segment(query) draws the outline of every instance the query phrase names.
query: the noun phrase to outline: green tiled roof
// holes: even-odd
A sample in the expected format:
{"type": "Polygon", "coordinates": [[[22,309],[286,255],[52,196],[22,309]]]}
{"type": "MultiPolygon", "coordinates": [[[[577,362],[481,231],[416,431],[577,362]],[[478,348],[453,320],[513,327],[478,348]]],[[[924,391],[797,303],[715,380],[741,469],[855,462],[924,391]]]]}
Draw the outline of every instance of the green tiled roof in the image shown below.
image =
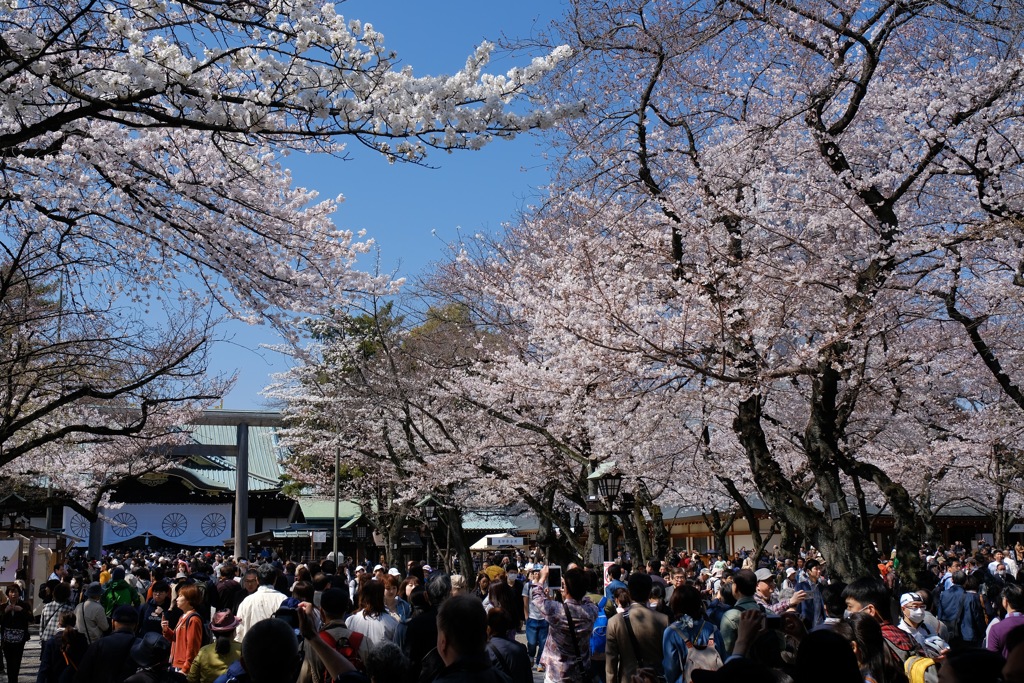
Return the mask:
{"type": "MultiPolygon", "coordinates": [[[[316,520],[334,519],[334,498],[311,497],[303,496],[297,500],[304,518],[308,524],[316,520]]],[[[361,507],[352,501],[340,500],[339,505],[338,519],[346,520],[357,518],[361,515],[361,507]]]]}
{"type": "Polygon", "coordinates": [[[466,511],[463,516],[462,524],[462,528],[466,530],[474,530],[481,531],[496,530],[507,531],[511,529],[516,529],[518,525],[515,516],[502,512],[466,511]]]}
{"type": "MultiPolygon", "coordinates": [[[[248,428],[248,449],[249,491],[268,491],[280,489],[282,469],[280,461],[284,454],[279,444],[276,428],[252,426],[248,428]]],[[[236,455],[199,453],[187,457],[178,468],[186,478],[194,480],[201,488],[236,490],[236,455]]],[[[237,430],[236,426],[214,425],[197,425],[186,427],[195,443],[202,446],[235,446],[237,439],[237,430]]]]}

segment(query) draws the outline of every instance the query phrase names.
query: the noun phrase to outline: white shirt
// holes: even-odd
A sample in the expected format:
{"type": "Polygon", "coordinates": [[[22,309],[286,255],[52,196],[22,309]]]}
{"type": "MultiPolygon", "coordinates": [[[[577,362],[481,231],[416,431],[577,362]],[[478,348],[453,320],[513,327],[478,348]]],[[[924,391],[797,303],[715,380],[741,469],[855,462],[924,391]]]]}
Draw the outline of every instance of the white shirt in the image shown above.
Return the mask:
{"type": "Polygon", "coordinates": [[[1016,577],[1018,572],[1018,568],[1015,561],[1008,557],[1004,557],[1003,561],[994,561],[989,563],[988,567],[989,571],[992,575],[996,575],[996,566],[1001,563],[1005,565],[1008,573],[1011,577],[1016,577]]]}
{"type": "Polygon", "coordinates": [[[237,616],[241,621],[235,632],[235,640],[241,642],[246,631],[258,622],[271,617],[288,597],[268,585],[260,585],[255,592],[245,597],[239,605],[237,616]]]}
{"type": "Polygon", "coordinates": [[[353,631],[359,632],[370,642],[372,646],[383,641],[393,641],[398,624],[397,620],[389,614],[385,613],[378,615],[365,616],[361,610],[346,619],[346,627],[353,631]]]}

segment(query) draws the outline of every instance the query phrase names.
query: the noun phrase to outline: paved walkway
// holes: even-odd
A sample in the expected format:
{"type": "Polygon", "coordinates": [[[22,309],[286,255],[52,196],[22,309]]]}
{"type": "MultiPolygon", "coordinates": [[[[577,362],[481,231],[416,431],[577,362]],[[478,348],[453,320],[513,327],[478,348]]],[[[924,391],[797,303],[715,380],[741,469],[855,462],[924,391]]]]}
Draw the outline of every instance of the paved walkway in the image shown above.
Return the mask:
{"type": "MultiPolygon", "coordinates": [[[[41,649],[41,645],[38,635],[38,626],[34,624],[30,626],[30,638],[25,647],[18,683],[35,683],[38,672],[41,649]]],[[[5,664],[5,670],[0,676],[0,680],[4,683],[13,683],[9,678],[6,671],[6,661],[5,664]]]]}

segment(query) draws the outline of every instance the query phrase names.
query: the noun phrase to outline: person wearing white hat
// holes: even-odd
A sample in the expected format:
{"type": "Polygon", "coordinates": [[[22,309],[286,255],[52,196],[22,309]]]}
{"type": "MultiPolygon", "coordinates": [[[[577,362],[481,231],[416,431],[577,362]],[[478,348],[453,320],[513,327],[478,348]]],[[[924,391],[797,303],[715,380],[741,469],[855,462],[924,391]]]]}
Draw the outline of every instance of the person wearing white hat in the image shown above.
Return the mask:
{"type": "Polygon", "coordinates": [[[911,635],[920,647],[930,656],[943,654],[950,647],[937,634],[929,629],[925,622],[925,613],[924,604],[919,594],[915,592],[909,592],[901,595],[900,600],[900,609],[901,617],[898,627],[911,635]]]}
{"type": "Polygon", "coordinates": [[[796,582],[795,577],[797,570],[791,566],[785,569],[784,574],[784,578],[780,587],[782,589],[795,589],[796,582]]]}
{"type": "Polygon", "coordinates": [[[359,589],[360,577],[364,575],[366,571],[364,566],[360,565],[354,569],[354,577],[349,582],[349,586],[350,600],[355,604],[355,599],[359,589]]]}

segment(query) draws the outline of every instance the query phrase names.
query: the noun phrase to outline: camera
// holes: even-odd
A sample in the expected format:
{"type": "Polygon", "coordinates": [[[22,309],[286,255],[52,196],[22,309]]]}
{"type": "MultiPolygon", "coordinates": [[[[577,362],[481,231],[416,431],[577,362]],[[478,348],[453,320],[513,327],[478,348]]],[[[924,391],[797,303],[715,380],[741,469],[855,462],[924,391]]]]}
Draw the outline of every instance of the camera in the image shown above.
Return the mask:
{"type": "Polygon", "coordinates": [[[561,567],[558,565],[548,565],[547,588],[551,590],[561,590],[561,585],[562,581],[561,574],[561,567]]]}

